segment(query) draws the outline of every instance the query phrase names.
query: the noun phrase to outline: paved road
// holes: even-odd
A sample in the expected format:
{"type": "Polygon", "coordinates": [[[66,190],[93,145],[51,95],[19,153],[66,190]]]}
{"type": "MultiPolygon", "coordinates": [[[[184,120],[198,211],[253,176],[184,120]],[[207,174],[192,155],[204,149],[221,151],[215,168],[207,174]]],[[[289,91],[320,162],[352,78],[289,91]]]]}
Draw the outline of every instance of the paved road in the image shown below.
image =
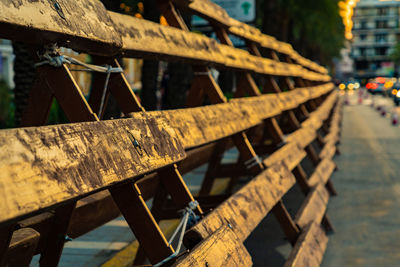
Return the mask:
{"type": "MultiPolygon", "coordinates": [[[[340,148],[343,155],[335,158],[339,169],[333,176],[333,180],[340,195],[335,198],[331,198],[328,210],[330,216],[336,228],[336,233],[330,236],[328,247],[322,266],[400,266],[400,128],[391,126],[390,118],[380,116],[379,112],[369,106],[370,100],[362,105],[357,105],[354,95],[350,100],[350,105],[344,108],[343,129],[340,148]]],[[[376,97],[374,104],[385,105],[388,111],[396,112],[390,100],[376,97]]]]}

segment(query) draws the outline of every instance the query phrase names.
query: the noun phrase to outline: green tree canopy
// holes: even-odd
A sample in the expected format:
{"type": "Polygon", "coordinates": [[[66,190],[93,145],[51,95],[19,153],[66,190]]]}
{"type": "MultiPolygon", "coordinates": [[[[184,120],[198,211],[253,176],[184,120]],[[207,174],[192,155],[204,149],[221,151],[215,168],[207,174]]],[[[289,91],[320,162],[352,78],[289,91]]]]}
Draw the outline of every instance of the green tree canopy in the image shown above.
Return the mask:
{"type": "Polygon", "coordinates": [[[292,44],[296,50],[300,52],[304,56],[320,62],[323,64],[330,64],[333,57],[338,56],[340,51],[344,44],[344,26],[341,18],[339,12],[338,0],[259,0],[258,5],[259,14],[257,23],[265,33],[273,35],[279,40],[288,42],[292,44]]]}

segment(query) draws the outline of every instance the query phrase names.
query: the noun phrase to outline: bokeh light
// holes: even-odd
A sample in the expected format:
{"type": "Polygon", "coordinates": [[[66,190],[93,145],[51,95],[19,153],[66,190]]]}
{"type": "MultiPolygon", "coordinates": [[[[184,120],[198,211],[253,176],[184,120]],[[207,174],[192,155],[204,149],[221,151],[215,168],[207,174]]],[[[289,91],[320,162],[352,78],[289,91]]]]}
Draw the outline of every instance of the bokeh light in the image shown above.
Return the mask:
{"type": "Polygon", "coordinates": [[[356,5],[359,0],[343,0],[338,3],[339,5],[340,11],[339,11],[341,18],[342,16],[343,23],[345,27],[345,38],[349,40],[353,39],[352,30],[353,26],[353,22],[352,18],[354,13],[354,9],[356,5]]]}

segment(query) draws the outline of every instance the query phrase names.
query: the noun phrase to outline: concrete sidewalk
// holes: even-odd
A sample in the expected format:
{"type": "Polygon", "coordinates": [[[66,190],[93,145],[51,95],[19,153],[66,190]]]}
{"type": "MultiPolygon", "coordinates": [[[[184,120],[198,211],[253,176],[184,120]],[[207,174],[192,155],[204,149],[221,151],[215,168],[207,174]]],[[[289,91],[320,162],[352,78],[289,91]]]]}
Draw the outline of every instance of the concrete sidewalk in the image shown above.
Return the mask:
{"type": "Polygon", "coordinates": [[[366,105],[357,105],[354,96],[350,100],[351,105],[344,108],[343,127],[340,149],[343,154],[335,159],[339,169],[332,178],[339,195],[330,199],[328,210],[329,215],[336,228],[336,233],[330,236],[327,251],[322,266],[400,266],[400,129],[390,125],[390,119],[382,116],[371,107],[366,105]]]}

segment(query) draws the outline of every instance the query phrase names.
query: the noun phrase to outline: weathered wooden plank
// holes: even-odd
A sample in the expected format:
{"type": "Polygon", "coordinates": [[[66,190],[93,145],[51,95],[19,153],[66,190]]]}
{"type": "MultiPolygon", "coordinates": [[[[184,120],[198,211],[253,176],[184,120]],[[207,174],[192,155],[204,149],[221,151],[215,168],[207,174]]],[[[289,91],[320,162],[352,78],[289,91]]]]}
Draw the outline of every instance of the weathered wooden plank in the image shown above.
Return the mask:
{"type": "Polygon", "coordinates": [[[138,113],[131,119],[125,119],[101,122],[78,123],[63,125],[5,130],[0,131],[0,170],[3,175],[0,181],[0,211],[0,222],[18,218],[73,198],[83,197],[87,194],[118,182],[147,173],[175,162],[182,160],[185,156],[184,150],[176,135],[175,130],[162,121],[143,113],[138,113]]]}
{"type": "Polygon", "coordinates": [[[296,94],[292,92],[295,92],[293,91],[287,91],[289,92],[284,92],[277,94],[280,101],[282,111],[291,110],[298,107],[299,103],[296,98],[296,94]]]}
{"type": "Polygon", "coordinates": [[[304,148],[309,145],[312,141],[316,139],[316,131],[311,128],[300,128],[289,135],[286,139],[287,142],[296,142],[300,147],[304,148]]]}
{"type": "MultiPolygon", "coordinates": [[[[152,22],[128,16],[110,12],[109,14],[116,25],[116,30],[121,34],[123,42],[123,51],[124,55],[129,57],[146,56],[155,56],[169,61],[184,60],[190,60],[194,63],[211,64],[223,64],[228,68],[251,71],[263,74],[278,75],[301,76],[310,79],[322,79],[318,75],[303,69],[298,65],[282,63],[268,59],[250,55],[247,51],[224,45],[219,44],[214,40],[201,35],[183,31],[173,27],[165,27],[152,22]]],[[[210,6],[216,6],[214,3],[210,6]]]]}
{"type": "Polygon", "coordinates": [[[336,140],[332,140],[332,141],[326,144],[320,153],[320,158],[327,158],[331,159],[335,155],[336,149],[336,140]]]}
{"type": "Polygon", "coordinates": [[[301,123],[301,127],[308,128],[312,128],[310,129],[316,130],[320,128],[322,126],[323,122],[318,116],[315,116],[315,114],[311,114],[309,118],[301,123]]]}
{"type": "Polygon", "coordinates": [[[33,229],[29,228],[17,229],[19,230],[14,231],[11,240],[10,245],[7,252],[5,262],[6,262],[6,266],[13,267],[25,266],[29,266],[29,265],[34,254],[39,241],[40,235],[38,232],[33,229]]]}
{"type": "MultiPolygon", "coordinates": [[[[230,23],[231,21],[231,25],[228,30],[232,34],[242,38],[249,41],[259,44],[263,42],[264,34],[258,29],[247,24],[231,18],[230,23]]],[[[277,44],[277,40],[275,38],[271,37],[270,42],[277,44]]],[[[278,44],[274,48],[274,49],[278,49],[278,44]]],[[[266,37],[267,38],[271,36],[266,37]]]]}
{"type": "Polygon", "coordinates": [[[295,72],[298,68],[296,70],[296,66],[284,66],[283,63],[276,62],[270,59],[254,56],[248,53],[247,51],[224,45],[220,45],[220,49],[225,58],[225,66],[232,69],[245,70],[253,71],[261,74],[276,75],[282,76],[283,75],[287,75],[291,76],[295,75],[299,75],[299,71],[295,72]]]}
{"type": "Polygon", "coordinates": [[[67,233],[69,237],[76,238],[114,219],[119,216],[120,216],[120,212],[118,208],[107,190],[88,196],[78,201],[76,207],[73,212],[71,218],[67,233]]]}
{"type": "MultiPolygon", "coordinates": [[[[72,214],[71,219],[67,233],[69,237],[76,238],[94,229],[119,216],[120,212],[108,191],[104,190],[79,200],[72,214]]],[[[207,163],[209,157],[215,144],[210,144],[187,152],[187,157],[179,163],[179,170],[182,175],[203,164],[207,163]]],[[[18,227],[22,228],[31,227],[40,233],[41,237],[38,247],[39,251],[43,246],[42,241],[46,239],[47,233],[50,228],[52,217],[52,213],[42,213],[42,214],[29,218],[18,223],[18,227]]],[[[152,173],[139,180],[137,183],[142,192],[142,196],[146,201],[153,197],[159,184],[159,180],[156,174],[152,173]]],[[[210,207],[209,198],[203,203],[203,199],[199,199],[201,206],[205,205],[205,208],[210,207]]],[[[232,143],[228,142],[227,148],[231,147],[232,143]]]]}
{"type": "Polygon", "coordinates": [[[320,107],[316,110],[312,112],[307,120],[302,123],[302,127],[307,128],[311,128],[316,130],[320,128],[322,125],[323,121],[327,119],[333,107],[337,97],[336,92],[332,92],[320,107]]]}
{"type": "Polygon", "coordinates": [[[294,143],[289,143],[285,145],[278,150],[273,153],[263,160],[263,163],[268,167],[272,166],[278,162],[282,161],[285,162],[286,166],[288,166],[289,170],[293,170],[304,158],[306,156],[306,152],[301,148],[300,148],[298,144],[293,142],[294,143]]]}
{"type": "Polygon", "coordinates": [[[141,192],[136,184],[128,183],[126,184],[119,185],[109,188],[110,193],[124,217],[135,236],[144,250],[150,262],[154,264],[161,261],[175,252],[171,244],[169,244],[152,214],[141,195],[141,192]]]}
{"type": "Polygon", "coordinates": [[[287,267],[292,267],[299,266],[297,267],[310,266],[320,266],[325,251],[327,246],[328,238],[323,230],[318,223],[312,223],[304,229],[290,255],[284,266],[287,267]]]}
{"type": "Polygon", "coordinates": [[[122,43],[120,36],[115,32],[113,23],[108,15],[107,11],[100,1],[93,0],[75,1],[68,0],[48,1],[38,1],[24,0],[12,1],[9,0],[5,1],[0,1],[0,37],[38,45],[46,45],[52,43],[56,43],[60,46],[64,46],[69,47],[78,51],[108,56],[114,55],[120,50],[122,43]]]}
{"type": "Polygon", "coordinates": [[[275,38],[261,33],[258,29],[236,20],[230,17],[223,8],[208,0],[194,0],[190,1],[186,0],[173,0],[173,3],[184,9],[209,21],[213,24],[217,24],[220,27],[228,28],[228,31],[233,34],[246,40],[257,43],[263,47],[275,50],[281,53],[289,55],[299,63],[306,67],[323,74],[328,74],[326,69],[311,61],[302,57],[296,52],[295,52],[290,44],[277,41],[275,38]]]}
{"type": "Polygon", "coordinates": [[[189,60],[196,64],[204,64],[223,65],[228,68],[241,70],[254,71],[261,74],[299,76],[309,79],[322,80],[322,76],[303,69],[298,65],[283,63],[264,58],[253,56],[244,50],[225,45],[219,44],[214,40],[202,35],[188,32],[172,27],[165,27],[149,21],[111,12],[109,13],[116,26],[117,32],[121,34],[123,42],[123,52],[125,56],[132,57],[155,56],[162,59],[171,61],[182,60],[189,60]]]}
{"type": "Polygon", "coordinates": [[[183,256],[174,264],[172,266],[190,267],[205,266],[216,266],[214,267],[223,266],[252,266],[252,261],[251,257],[239,238],[236,235],[233,230],[226,225],[223,225],[214,233],[195,247],[189,254],[183,256]]]}
{"type": "Polygon", "coordinates": [[[320,96],[325,94],[329,92],[334,89],[334,84],[330,83],[328,83],[310,88],[310,94],[311,98],[315,99],[316,98],[320,97],[320,96]]]}
{"type": "Polygon", "coordinates": [[[225,9],[216,4],[209,0],[173,0],[173,3],[184,9],[188,10],[194,14],[202,17],[208,20],[218,24],[221,26],[229,26],[232,22],[232,18],[228,14],[225,9]]]}
{"type": "Polygon", "coordinates": [[[329,198],[329,194],[324,185],[320,184],[310,192],[297,213],[295,218],[295,222],[302,228],[303,228],[307,225],[312,222],[321,223],[325,213],[327,206],[329,198]]]}
{"type": "Polygon", "coordinates": [[[331,126],[329,134],[324,137],[324,143],[337,143],[339,141],[339,137],[340,129],[339,127],[335,127],[333,130],[331,126]]]}
{"type": "Polygon", "coordinates": [[[295,51],[294,52],[291,56],[291,58],[298,62],[300,64],[314,71],[324,74],[328,74],[328,70],[325,68],[312,61],[308,59],[303,57],[295,51]]]}
{"type": "Polygon", "coordinates": [[[298,103],[303,103],[307,102],[310,98],[310,95],[309,88],[297,88],[296,90],[292,91],[292,94],[294,94],[296,98],[298,103]]]}
{"type": "Polygon", "coordinates": [[[127,57],[138,57],[149,56],[170,61],[187,60],[205,64],[222,64],[226,61],[221,53],[220,46],[215,40],[202,35],[185,31],[172,27],[166,27],[156,23],[126,15],[119,14],[112,12],[108,12],[115,25],[116,31],[121,35],[123,42],[123,54],[127,57]]]}
{"type": "Polygon", "coordinates": [[[281,114],[280,104],[279,100],[276,94],[266,94],[264,95],[251,97],[241,98],[234,98],[229,101],[232,102],[237,102],[253,110],[252,114],[260,116],[260,119],[264,120],[275,116],[281,114]]]}
{"type": "Polygon", "coordinates": [[[219,206],[188,231],[186,235],[186,241],[190,244],[195,244],[209,236],[219,229],[223,225],[229,223],[240,240],[243,242],[259,223],[282,197],[295,183],[295,178],[284,163],[277,163],[257,176],[246,185],[219,206]]]}
{"type": "Polygon", "coordinates": [[[261,123],[257,110],[248,105],[244,105],[238,102],[232,102],[208,106],[179,110],[174,110],[147,112],[148,115],[171,126],[176,132],[178,139],[181,140],[184,147],[186,149],[206,144],[232,135],[250,128],[261,123]]]}
{"type": "Polygon", "coordinates": [[[324,158],[320,163],[315,170],[313,174],[308,181],[309,185],[313,187],[320,183],[325,184],[328,180],[333,172],[335,168],[335,163],[329,158],[324,158]]]}

